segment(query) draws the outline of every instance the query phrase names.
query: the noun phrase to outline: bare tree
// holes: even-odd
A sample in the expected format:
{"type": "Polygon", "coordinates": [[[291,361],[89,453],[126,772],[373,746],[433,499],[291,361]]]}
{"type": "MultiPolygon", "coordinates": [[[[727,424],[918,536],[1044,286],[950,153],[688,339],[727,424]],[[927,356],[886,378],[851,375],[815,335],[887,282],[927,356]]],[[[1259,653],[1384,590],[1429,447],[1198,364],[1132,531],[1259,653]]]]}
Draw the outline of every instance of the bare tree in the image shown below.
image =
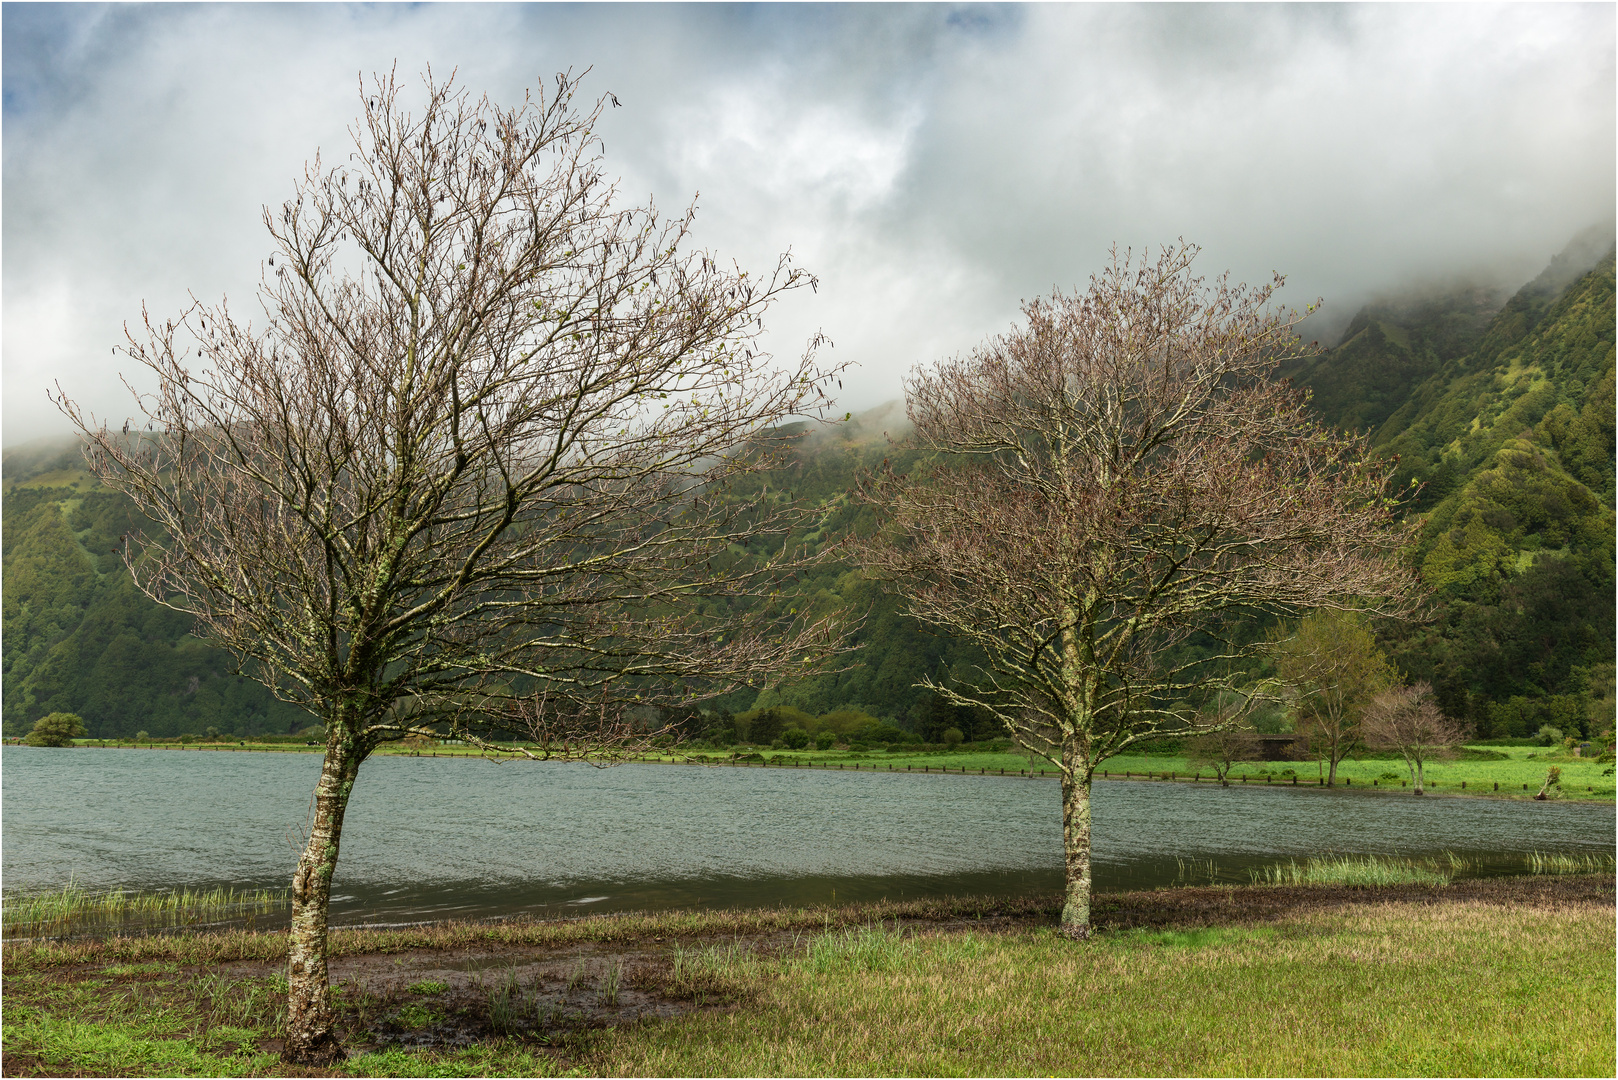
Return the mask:
{"type": "Polygon", "coordinates": [[[727,481],[771,462],[771,425],[824,407],[827,375],[811,355],[779,368],[756,347],[763,313],[781,292],[814,282],[786,258],[760,278],[687,247],[694,210],[665,221],[651,205],[623,207],[603,170],[596,128],[602,106],[578,107],[570,75],[505,109],[426,75],[417,113],[393,74],[373,80],[342,163],[311,162],[286,205],[263,214],[273,245],[259,291],[267,322],[255,328],[220,305],[195,304],[176,320],[146,318],[123,351],[156,377],[156,393],[136,396],[145,419],[110,430],[58,391],[57,402],[85,434],[95,475],[132,497],[157,528],[126,538],[125,561],[147,596],[197,617],[198,633],[232,651],[245,671],[325,722],[326,748],[309,835],[293,878],[287,1059],[316,1066],[340,1058],[326,970],[327,909],[345,809],[360,764],[380,744],[412,736],[527,734],[533,756],[562,756],[624,737],[623,709],[773,678],[832,646],[836,629],[775,619],[767,592],[791,563],[782,552],[749,560],[737,551],[799,518],[769,491],[743,498],[727,481]]]}
{"type": "Polygon", "coordinates": [[[1261,744],[1254,729],[1244,720],[1226,718],[1218,725],[1186,741],[1187,760],[1196,767],[1209,767],[1223,786],[1229,786],[1229,775],[1236,764],[1255,760],[1260,752],[1261,744]]]}
{"type": "Polygon", "coordinates": [[[1398,682],[1398,676],[1376,644],[1369,619],[1363,612],[1320,610],[1301,619],[1294,632],[1277,640],[1274,650],[1277,674],[1297,715],[1300,728],[1309,734],[1312,747],[1327,764],[1327,786],[1334,786],[1338,764],[1362,743],[1361,714],[1374,697],[1398,682]]]}
{"type": "Polygon", "coordinates": [[[1452,757],[1456,748],[1466,736],[1467,730],[1464,725],[1445,716],[1439,707],[1428,683],[1419,683],[1411,687],[1395,686],[1380,693],[1365,707],[1363,723],[1367,743],[1373,747],[1397,750],[1405,759],[1412,778],[1415,795],[1424,795],[1423,764],[1434,759],[1452,757]]]}
{"type": "Polygon", "coordinates": [[[1154,261],[1117,255],[1082,295],[1056,295],[1024,305],[1026,324],[964,356],[914,370],[905,384],[914,441],[934,463],[907,476],[885,471],[861,489],[886,526],[857,547],[866,570],[889,582],[914,616],[978,646],[988,660],[973,685],[924,684],[954,704],[987,708],[1020,741],[1056,763],[1062,777],[1067,885],[1062,927],[1074,938],[1090,935],[1092,775],[1099,762],[1145,740],[1202,729],[1205,704],[1243,689],[1242,667],[1263,645],[1180,649],[1194,631],[1215,633],[1249,612],[1295,613],[1316,606],[1345,606],[1366,597],[1390,615],[1405,610],[1413,577],[1389,561],[1405,534],[1384,494],[1390,466],[1370,460],[1364,440],[1331,433],[1307,418],[1303,396],[1270,378],[1279,361],[1300,352],[1291,317],[1268,308],[1275,283],[1257,289],[1192,276],[1196,248],[1180,243],[1154,261]]]}

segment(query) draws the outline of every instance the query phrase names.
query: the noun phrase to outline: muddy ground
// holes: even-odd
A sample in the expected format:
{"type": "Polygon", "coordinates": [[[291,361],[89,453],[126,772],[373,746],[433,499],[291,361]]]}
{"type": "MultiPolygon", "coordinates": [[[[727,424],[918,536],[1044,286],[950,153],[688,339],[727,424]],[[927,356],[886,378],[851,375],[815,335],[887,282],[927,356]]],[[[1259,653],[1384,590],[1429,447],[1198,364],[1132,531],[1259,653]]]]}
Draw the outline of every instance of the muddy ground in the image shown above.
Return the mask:
{"type": "MultiPolygon", "coordinates": [[[[467,1046],[493,1035],[514,1035],[561,1049],[578,1030],[672,1016],[697,1009],[729,1009],[742,1002],[746,990],[704,970],[696,961],[705,949],[770,957],[801,949],[813,930],[733,934],[706,938],[653,936],[636,941],[542,946],[494,944],[342,957],[331,962],[332,983],[341,987],[353,1049],[387,1046],[467,1046]]],[[[1483,902],[1533,906],[1614,902],[1614,879],[1608,876],[1481,878],[1440,887],[1416,886],[1369,889],[1350,887],[1187,888],[1096,897],[1093,918],[1101,930],[1258,926],[1368,902],[1431,905],[1483,902]]],[[[966,932],[991,933],[1055,924],[1055,904],[1037,914],[892,919],[887,923],[930,935],[966,932]]],[[[221,965],[219,971],[236,977],[272,977],[281,965],[241,963],[221,965]]]]}

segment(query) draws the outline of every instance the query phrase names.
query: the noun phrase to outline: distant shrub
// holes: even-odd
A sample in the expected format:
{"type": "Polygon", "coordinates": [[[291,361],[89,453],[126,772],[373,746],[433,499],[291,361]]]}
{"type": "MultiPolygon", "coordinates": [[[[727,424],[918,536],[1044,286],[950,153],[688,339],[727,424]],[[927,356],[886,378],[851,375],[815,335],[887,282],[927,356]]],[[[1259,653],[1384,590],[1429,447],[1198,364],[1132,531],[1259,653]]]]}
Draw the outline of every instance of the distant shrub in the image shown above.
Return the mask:
{"type": "Polygon", "coordinates": [[[887,721],[872,721],[857,728],[848,734],[849,741],[858,741],[869,744],[915,743],[919,741],[919,737],[902,729],[887,721]]]}
{"type": "Polygon", "coordinates": [[[858,730],[867,727],[875,727],[881,723],[880,719],[856,707],[843,707],[821,715],[816,721],[819,726],[846,738],[853,735],[858,730]]]}
{"type": "Polygon", "coordinates": [[[134,737],[136,742],[146,742],[150,740],[150,736],[147,731],[141,730],[136,733],[134,737]]]}
{"type": "Polygon", "coordinates": [[[53,712],[40,718],[23,741],[25,745],[40,747],[63,747],[71,745],[73,739],[87,734],[84,722],[77,714],[62,712],[53,712]]]}
{"type": "Polygon", "coordinates": [[[780,741],[786,748],[794,750],[801,750],[806,748],[809,744],[811,737],[807,731],[797,726],[791,726],[783,730],[780,741]]]}
{"type": "Polygon", "coordinates": [[[814,739],[816,749],[823,751],[829,750],[835,745],[836,737],[834,733],[830,731],[822,731],[814,739]]]}
{"type": "Polygon", "coordinates": [[[1539,730],[1535,738],[1535,743],[1540,746],[1551,746],[1559,744],[1563,741],[1564,735],[1562,729],[1549,725],[1544,725],[1539,730]]]}
{"type": "Polygon", "coordinates": [[[943,732],[941,737],[944,745],[952,748],[957,747],[964,741],[964,734],[957,728],[952,727],[947,729],[943,732]]]}
{"type": "Polygon", "coordinates": [[[754,744],[767,745],[778,739],[786,727],[793,726],[808,730],[816,725],[813,717],[801,710],[788,706],[775,706],[743,713],[735,718],[737,727],[745,733],[746,740],[754,744]]]}

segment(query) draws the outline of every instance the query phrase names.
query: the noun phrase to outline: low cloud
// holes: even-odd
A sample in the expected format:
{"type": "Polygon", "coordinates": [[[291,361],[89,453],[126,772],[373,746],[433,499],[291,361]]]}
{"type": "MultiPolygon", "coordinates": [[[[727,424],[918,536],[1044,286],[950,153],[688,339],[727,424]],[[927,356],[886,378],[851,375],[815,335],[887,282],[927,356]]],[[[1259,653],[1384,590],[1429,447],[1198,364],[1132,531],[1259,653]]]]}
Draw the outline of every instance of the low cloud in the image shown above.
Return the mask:
{"type": "Polygon", "coordinates": [[[111,418],[130,412],[111,350],[144,301],[166,316],[195,294],[248,306],[267,245],[259,207],[280,202],[311,152],[345,154],[361,70],[458,71],[462,84],[507,102],[558,70],[592,68],[585,91],[618,95],[601,128],[625,197],[677,210],[699,196],[698,242],[746,265],[767,266],[787,247],[822,283],[782,303],[771,323],[774,351],[794,354],[817,328],[835,341],[834,358],[855,361],[842,406],[857,411],[898,395],[903,372],[1008,328],[1025,297],[1084,284],[1114,241],[1137,250],[1183,237],[1205,245],[1200,268],[1254,281],[1288,273],[1287,302],[1298,307],[1324,296],[1328,315],[1345,320],[1365,298],[1441,280],[1510,287],[1530,278],[1582,227],[1611,217],[1614,203],[1614,13],[1611,6],[1112,5],[999,7],[883,6],[58,6],[6,5],[4,19],[4,440],[9,444],[66,428],[43,399],[52,379],[111,418]]]}

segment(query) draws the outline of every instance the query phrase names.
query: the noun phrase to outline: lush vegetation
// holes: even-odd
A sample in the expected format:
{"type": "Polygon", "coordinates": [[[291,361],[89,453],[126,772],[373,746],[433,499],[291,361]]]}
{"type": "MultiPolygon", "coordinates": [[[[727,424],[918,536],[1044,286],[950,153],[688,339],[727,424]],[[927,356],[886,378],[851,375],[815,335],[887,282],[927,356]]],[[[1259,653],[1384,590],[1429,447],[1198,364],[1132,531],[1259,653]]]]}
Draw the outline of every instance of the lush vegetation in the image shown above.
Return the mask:
{"type": "Polygon", "coordinates": [[[1614,268],[1610,246],[1604,259],[1584,274],[1561,258],[1485,321],[1478,317],[1488,301],[1474,292],[1402,306],[1372,306],[1355,320],[1344,343],[1293,376],[1316,391],[1315,403],[1327,420],[1371,430],[1376,447],[1400,459],[1400,485],[1421,484],[1412,509],[1426,516],[1415,556],[1436,596],[1435,619],[1423,625],[1387,628],[1390,656],[1407,678],[1432,683],[1447,714],[1471,722],[1479,737],[1530,735],[1546,724],[1588,736],[1612,725],[1614,625],[1614,268]]]}
{"type": "Polygon", "coordinates": [[[45,715],[38,720],[24,740],[25,744],[38,747],[64,747],[72,744],[76,738],[87,734],[83,719],[72,713],[54,712],[45,715]]]}
{"type": "MultiPolygon", "coordinates": [[[[1588,739],[1611,729],[1614,707],[1614,268],[1611,253],[1591,270],[1562,259],[1500,306],[1499,297],[1475,290],[1370,305],[1354,320],[1341,344],[1289,375],[1313,390],[1316,408],[1328,422],[1371,430],[1377,448],[1400,457],[1400,484],[1421,484],[1410,508],[1426,519],[1414,554],[1436,594],[1432,620],[1418,625],[1377,627],[1390,659],[1406,679],[1431,682],[1445,711],[1472,724],[1478,737],[1531,736],[1546,725],[1588,739]]],[[[4,732],[19,737],[48,712],[75,712],[98,737],[169,736],[215,730],[244,736],[301,731],[311,719],[230,670],[229,658],[188,635],[188,621],[137,594],[110,549],[135,526],[129,507],[82,472],[73,446],[45,445],[8,450],[4,467],[4,732]]],[[[924,674],[968,676],[978,659],[966,644],[929,634],[834,552],[792,583],[796,608],[860,618],[856,653],[828,671],[759,691],[744,690],[679,720],[688,737],[716,746],[808,742],[829,731],[836,744],[941,743],[953,729],[965,743],[999,736],[985,718],[946,705],[914,686],[924,674]]],[[[807,436],[791,466],[766,478],[772,490],[820,507],[820,520],[790,540],[813,552],[872,522],[849,494],[861,473],[889,461],[901,471],[917,463],[884,436],[903,420],[889,409],[807,436]]],[[[1276,730],[1290,721],[1280,714],[1261,719],[1260,730],[1276,730]]],[[[1233,627],[1241,635],[1263,635],[1270,626],[1233,627]]]]}
{"type": "MultiPolygon", "coordinates": [[[[1613,894],[1611,874],[1438,883],[1174,889],[1097,898],[1097,939],[1079,948],[1055,935],[1056,899],[935,901],[832,909],[620,915],[548,923],[462,924],[333,933],[341,1013],[355,1052],[338,1075],[1432,1075],[1610,1075],[1615,1067],[1613,894]],[[628,1023],[648,1001],[662,1011],[657,1019],[628,1023]]],[[[8,1076],[73,1071],[103,1075],[279,1075],[285,934],[232,932],[7,944],[4,1049],[8,1076]]]]}
{"type": "Polygon", "coordinates": [[[278,702],[258,683],[230,673],[230,657],[190,636],[191,620],[140,595],[113,550],[120,535],[140,526],[126,499],[95,487],[93,479],[75,469],[76,447],[57,447],[42,454],[7,453],[3,517],[3,625],[4,732],[22,736],[44,713],[71,712],[84,718],[92,735],[129,738],[143,730],[164,736],[215,729],[246,733],[283,732],[308,726],[310,716],[278,702]]]}

